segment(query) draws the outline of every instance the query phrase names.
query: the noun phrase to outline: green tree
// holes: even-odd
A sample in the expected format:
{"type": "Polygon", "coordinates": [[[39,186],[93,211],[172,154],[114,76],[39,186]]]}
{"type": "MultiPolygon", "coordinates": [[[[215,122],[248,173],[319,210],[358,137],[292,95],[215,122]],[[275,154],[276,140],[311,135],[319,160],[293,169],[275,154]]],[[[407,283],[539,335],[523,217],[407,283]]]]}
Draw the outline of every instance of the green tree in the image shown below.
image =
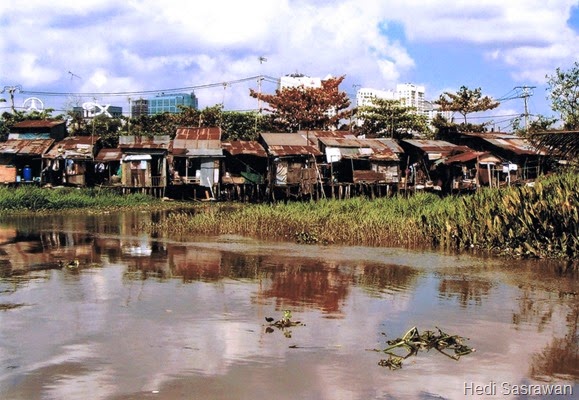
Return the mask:
{"type": "Polygon", "coordinates": [[[527,136],[534,133],[544,131],[551,129],[552,125],[556,123],[557,119],[553,117],[547,117],[542,115],[538,115],[538,116],[529,122],[527,128],[523,124],[522,118],[520,117],[515,118],[512,123],[512,128],[513,132],[520,136],[527,136]]]}
{"type": "Polygon", "coordinates": [[[404,106],[397,100],[392,100],[373,98],[372,105],[360,107],[357,112],[357,118],[362,121],[362,125],[357,131],[358,134],[364,134],[373,137],[390,137],[399,139],[411,136],[414,132],[429,135],[431,132],[428,125],[426,116],[417,114],[414,108],[404,106]]]}
{"type": "Polygon", "coordinates": [[[564,70],[557,68],[554,75],[547,75],[548,89],[550,92],[547,98],[551,100],[551,105],[552,109],[560,114],[564,124],[564,128],[568,130],[574,130],[579,129],[579,62],[575,62],[573,66],[568,70],[564,70]]]}
{"type": "Polygon", "coordinates": [[[350,101],[346,93],[339,90],[339,86],[346,76],[322,80],[322,86],[318,88],[294,87],[289,87],[278,90],[273,95],[260,93],[250,89],[250,96],[270,104],[265,110],[273,114],[273,122],[285,131],[294,132],[300,130],[325,130],[338,126],[340,120],[349,116],[349,111],[350,101]]]}
{"type": "Polygon", "coordinates": [[[483,96],[481,88],[477,88],[473,90],[469,89],[465,86],[461,86],[458,92],[454,93],[446,92],[440,95],[439,99],[435,100],[434,103],[440,106],[441,111],[445,111],[458,112],[464,117],[464,124],[467,124],[467,115],[471,113],[491,110],[499,106],[500,103],[487,96],[483,96]]]}

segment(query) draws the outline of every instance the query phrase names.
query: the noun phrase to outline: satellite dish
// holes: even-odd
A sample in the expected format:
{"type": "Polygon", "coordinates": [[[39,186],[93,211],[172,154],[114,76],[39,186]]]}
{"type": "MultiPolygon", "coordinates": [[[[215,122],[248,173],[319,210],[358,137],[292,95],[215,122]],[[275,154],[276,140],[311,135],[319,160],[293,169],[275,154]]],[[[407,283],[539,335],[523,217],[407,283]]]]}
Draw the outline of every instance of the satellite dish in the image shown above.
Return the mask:
{"type": "Polygon", "coordinates": [[[44,110],[44,105],[42,101],[38,98],[34,97],[31,97],[24,100],[23,104],[23,108],[27,110],[29,112],[36,111],[40,111],[44,110]]]}

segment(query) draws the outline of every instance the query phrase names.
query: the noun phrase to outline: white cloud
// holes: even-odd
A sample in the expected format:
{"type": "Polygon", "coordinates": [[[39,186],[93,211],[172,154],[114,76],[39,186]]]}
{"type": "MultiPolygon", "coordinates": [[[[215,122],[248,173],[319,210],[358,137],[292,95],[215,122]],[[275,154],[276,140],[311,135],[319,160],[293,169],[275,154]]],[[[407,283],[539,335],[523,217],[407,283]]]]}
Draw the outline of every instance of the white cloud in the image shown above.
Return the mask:
{"type": "MultiPolygon", "coordinates": [[[[379,0],[348,0],[326,1],[300,0],[250,0],[243,2],[215,0],[209,2],[134,0],[123,2],[108,0],[65,1],[58,0],[48,3],[37,0],[24,2],[1,2],[0,19],[3,27],[0,39],[0,80],[0,84],[20,84],[27,89],[62,91],[70,89],[92,91],[131,91],[186,87],[237,79],[262,74],[276,77],[298,71],[312,76],[347,75],[343,90],[350,91],[353,84],[381,88],[391,88],[400,80],[409,81],[408,76],[432,66],[415,64],[416,52],[438,44],[471,44],[489,65],[502,65],[516,81],[544,82],[544,75],[577,59],[577,32],[566,25],[571,11],[579,2],[568,0],[487,0],[483,2],[434,0],[397,0],[386,3],[379,0]],[[393,23],[401,29],[402,38],[390,32],[387,28],[393,23]],[[71,82],[68,70],[82,77],[82,82],[71,82]],[[267,63],[259,63],[258,56],[267,56],[267,63]]],[[[240,105],[252,104],[247,86],[227,90],[228,95],[241,96],[240,105]]],[[[440,82],[423,82],[426,86],[441,87],[452,81],[452,71],[441,71],[440,82]]],[[[213,94],[202,90],[207,103],[223,97],[218,87],[213,94]]],[[[456,65],[460,69],[461,60],[457,58],[456,65]]]]}

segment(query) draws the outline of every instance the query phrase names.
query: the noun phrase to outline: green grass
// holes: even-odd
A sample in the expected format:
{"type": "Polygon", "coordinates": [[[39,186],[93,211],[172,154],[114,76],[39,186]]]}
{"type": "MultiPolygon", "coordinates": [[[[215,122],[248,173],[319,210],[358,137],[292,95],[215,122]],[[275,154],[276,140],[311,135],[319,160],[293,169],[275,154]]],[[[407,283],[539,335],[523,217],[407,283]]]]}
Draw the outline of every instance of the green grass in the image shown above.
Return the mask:
{"type": "Polygon", "coordinates": [[[535,187],[510,187],[502,189],[482,189],[473,195],[441,198],[433,194],[419,193],[408,198],[400,196],[371,200],[364,198],[344,200],[326,200],[315,202],[297,202],[238,206],[212,204],[200,209],[194,214],[176,213],[150,227],[154,230],[185,234],[236,234],[265,239],[294,241],[300,243],[340,244],[374,246],[430,247],[457,250],[474,248],[503,252],[518,256],[566,258],[576,259],[579,249],[579,175],[573,172],[544,178],[536,182],[535,187]]]}
{"type": "Polygon", "coordinates": [[[66,188],[51,189],[28,186],[16,188],[0,187],[0,213],[4,214],[9,213],[25,211],[46,211],[93,208],[115,208],[154,204],[160,201],[144,194],[139,194],[121,195],[108,190],[98,189],[88,189],[66,188]]]}

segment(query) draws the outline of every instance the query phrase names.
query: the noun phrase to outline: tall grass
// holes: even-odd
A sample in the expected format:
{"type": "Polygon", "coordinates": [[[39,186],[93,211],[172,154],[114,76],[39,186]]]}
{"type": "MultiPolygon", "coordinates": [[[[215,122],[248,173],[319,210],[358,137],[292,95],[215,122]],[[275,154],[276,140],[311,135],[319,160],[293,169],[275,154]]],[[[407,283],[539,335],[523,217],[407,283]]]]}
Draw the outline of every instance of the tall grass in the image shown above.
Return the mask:
{"type": "Polygon", "coordinates": [[[235,207],[214,204],[198,210],[196,214],[175,213],[150,228],[184,234],[240,234],[264,239],[289,240],[301,243],[330,243],[375,246],[401,246],[406,247],[429,246],[444,249],[475,248],[500,251],[521,256],[576,258],[579,250],[579,175],[573,172],[544,178],[536,182],[535,187],[512,187],[500,189],[482,189],[472,196],[449,197],[441,198],[433,194],[419,193],[407,198],[399,196],[370,200],[365,198],[253,205],[235,207]]]}
{"type": "Polygon", "coordinates": [[[96,188],[90,189],[63,188],[53,189],[49,189],[30,186],[26,186],[17,188],[0,187],[0,213],[19,211],[29,211],[60,210],[81,208],[106,208],[125,207],[139,205],[151,204],[159,201],[151,197],[143,194],[121,195],[111,191],[96,188]]]}

